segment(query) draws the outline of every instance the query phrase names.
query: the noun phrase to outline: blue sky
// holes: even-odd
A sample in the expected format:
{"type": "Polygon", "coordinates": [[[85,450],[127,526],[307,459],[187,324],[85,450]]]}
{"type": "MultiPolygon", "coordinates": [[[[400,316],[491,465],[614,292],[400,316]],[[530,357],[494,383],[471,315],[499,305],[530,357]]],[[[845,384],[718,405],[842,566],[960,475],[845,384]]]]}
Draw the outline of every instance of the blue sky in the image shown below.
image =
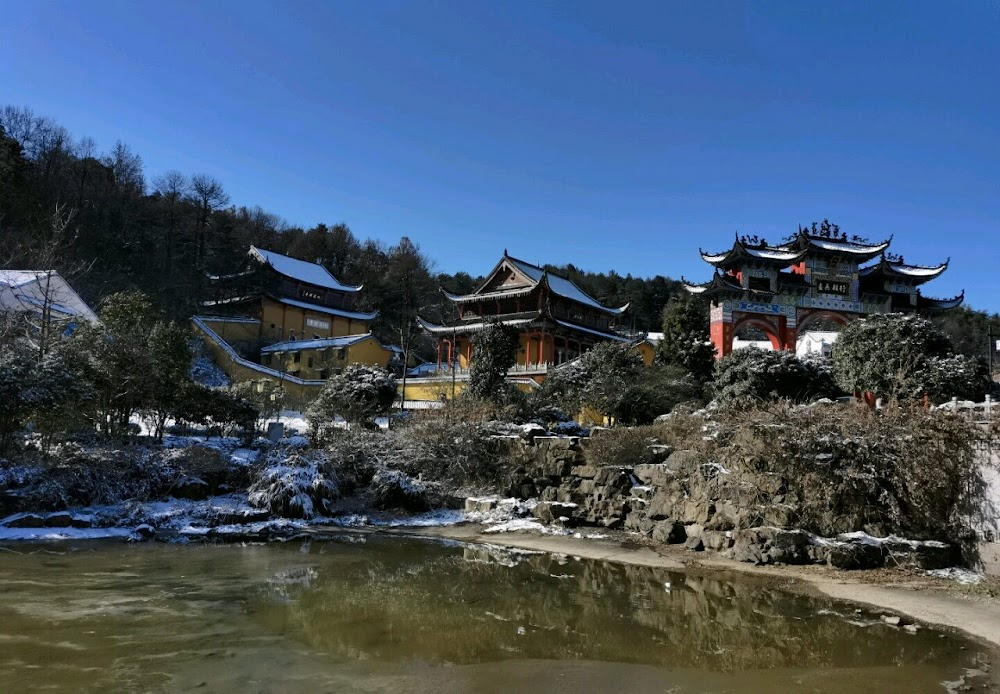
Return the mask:
{"type": "Polygon", "coordinates": [[[848,232],[879,239],[894,233],[894,249],[911,262],[934,264],[951,255],[951,270],[927,287],[928,295],[949,296],[964,288],[972,306],[1000,312],[996,275],[1000,261],[1000,4],[993,2],[526,2],[343,2],[6,2],[0,19],[0,104],[26,105],[107,149],[119,138],[142,154],[148,179],[168,169],[209,173],[221,179],[235,204],[260,205],[299,226],[345,221],[358,235],[393,242],[408,234],[446,271],[487,272],[505,247],[524,259],[627,273],[708,279],[697,249],[719,250],[729,245],[736,230],[776,240],[802,224],[827,217],[848,232]]]}

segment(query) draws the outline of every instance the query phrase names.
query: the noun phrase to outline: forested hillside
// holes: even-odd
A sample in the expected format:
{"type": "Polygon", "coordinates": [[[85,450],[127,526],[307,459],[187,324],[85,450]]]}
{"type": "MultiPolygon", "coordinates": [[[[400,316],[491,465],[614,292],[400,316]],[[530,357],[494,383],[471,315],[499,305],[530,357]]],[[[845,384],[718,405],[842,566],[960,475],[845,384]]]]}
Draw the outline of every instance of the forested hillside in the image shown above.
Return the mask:
{"type": "MultiPolygon", "coordinates": [[[[471,292],[479,279],[467,273],[435,273],[433,260],[420,253],[419,240],[402,237],[394,246],[356,236],[346,224],[317,224],[309,230],[291,226],[279,215],[256,206],[233,205],[222,182],[205,173],[145,172],[141,155],[120,141],[108,151],[100,151],[92,139],[69,132],[53,120],[24,108],[7,106],[0,109],[0,267],[21,268],[55,267],[94,306],[112,292],[137,289],[147,294],[166,317],[183,320],[199,311],[199,302],[206,297],[206,274],[235,272],[245,265],[247,247],[252,244],[323,264],[337,277],[350,284],[364,284],[363,307],[381,312],[374,330],[389,342],[407,342],[417,312],[437,319],[450,309],[437,287],[456,292],[471,292]]],[[[638,278],[616,272],[588,272],[571,265],[546,266],[566,275],[599,300],[613,307],[632,302],[628,328],[647,331],[660,329],[662,309],[670,298],[684,293],[679,281],[664,277],[638,278]]],[[[963,352],[985,354],[988,325],[1000,337],[1000,318],[964,309],[937,319],[963,352]]],[[[482,273],[490,268],[469,268],[482,273]]]]}
{"type": "MultiPolygon", "coordinates": [[[[55,121],[24,108],[8,106],[0,109],[0,265],[7,267],[57,267],[92,305],[110,293],[130,289],[142,290],[169,317],[182,320],[197,312],[206,291],[206,274],[233,272],[243,266],[250,243],[308,260],[319,260],[337,277],[350,284],[364,283],[365,306],[382,312],[377,329],[385,339],[398,340],[404,317],[419,311],[432,316],[446,310],[438,286],[461,292],[472,290],[479,279],[465,272],[435,275],[433,260],[422,255],[416,242],[403,237],[395,246],[358,238],[346,224],[318,224],[308,230],[291,226],[279,215],[256,206],[233,205],[223,182],[203,173],[145,172],[141,155],[122,141],[103,153],[90,138],[70,133],[55,121]]],[[[678,282],[662,277],[646,280],[610,273],[588,273],[571,266],[560,268],[597,298],[614,306],[633,301],[635,329],[658,330],[660,310],[668,298],[681,290],[678,282]]]]}

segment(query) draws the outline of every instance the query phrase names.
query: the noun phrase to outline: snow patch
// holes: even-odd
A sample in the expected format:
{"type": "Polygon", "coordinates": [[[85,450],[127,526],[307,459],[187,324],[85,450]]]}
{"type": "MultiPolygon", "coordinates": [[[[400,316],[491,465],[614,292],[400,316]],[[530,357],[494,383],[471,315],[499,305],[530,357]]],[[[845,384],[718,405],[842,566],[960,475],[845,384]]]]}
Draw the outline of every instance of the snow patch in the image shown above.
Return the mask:
{"type": "Polygon", "coordinates": [[[939,569],[927,571],[927,575],[937,578],[953,580],[963,585],[976,585],[983,581],[985,577],[981,574],[961,567],[951,567],[943,569],[939,569]]]}

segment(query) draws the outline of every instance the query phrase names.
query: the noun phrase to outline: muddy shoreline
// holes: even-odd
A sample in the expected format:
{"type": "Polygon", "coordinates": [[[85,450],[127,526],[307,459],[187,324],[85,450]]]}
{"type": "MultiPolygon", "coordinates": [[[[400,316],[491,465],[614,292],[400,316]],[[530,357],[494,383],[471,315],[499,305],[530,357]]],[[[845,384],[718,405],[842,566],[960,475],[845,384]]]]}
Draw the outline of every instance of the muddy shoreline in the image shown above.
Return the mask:
{"type": "Polygon", "coordinates": [[[594,539],[520,532],[487,534],[478,523],[415,529],[395,529],[388,532],[488,544],[584,557],[597,560],[660,567],[665,569],[716,575],[730,573],[781,583],[784,589],[872,606],[927,624],[958,630],[990,646],[996,658],[1000,660],[1000,599],[986,594],[962,594],[953,583],[939,579],[884,570],[847,572],[820,566],[758,566],[685,550],[677,546],[656,544],[624,533],[608,533],[606,538],[594,539]]]}

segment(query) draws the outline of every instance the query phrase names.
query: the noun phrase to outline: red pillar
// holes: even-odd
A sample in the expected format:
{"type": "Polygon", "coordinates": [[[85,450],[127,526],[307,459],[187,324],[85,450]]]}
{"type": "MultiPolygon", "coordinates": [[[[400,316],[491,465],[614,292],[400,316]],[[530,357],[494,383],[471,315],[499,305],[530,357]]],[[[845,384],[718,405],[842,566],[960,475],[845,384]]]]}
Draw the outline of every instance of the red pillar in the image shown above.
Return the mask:
{"type": "Polygon", "coordinates": [[[711,341],[716,350],[716,358],[719,359],[729,355],[732,351],[732,343],[733,339],[732,328],[732,323],[721,320],[711,322],[710,330],[711,341]]]}

